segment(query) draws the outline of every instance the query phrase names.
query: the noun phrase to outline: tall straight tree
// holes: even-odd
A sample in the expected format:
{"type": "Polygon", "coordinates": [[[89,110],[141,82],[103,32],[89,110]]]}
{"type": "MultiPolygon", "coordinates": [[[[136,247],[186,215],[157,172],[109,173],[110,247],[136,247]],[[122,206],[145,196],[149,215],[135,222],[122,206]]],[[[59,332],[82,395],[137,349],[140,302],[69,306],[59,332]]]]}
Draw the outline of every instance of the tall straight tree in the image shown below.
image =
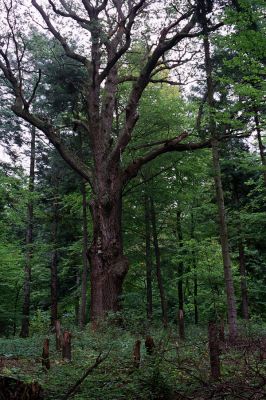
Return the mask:
{"type": "MultiPolygon", "coordinates": [[[[27,214],[27,221],[26,244],[26,258],[24,272],[24,287],[23,310],[22,323],[21,327],[20,336],[25,338],[29,336],[30,313],[30,309],[31,273],[31,268],[33,253],[33,227],[34,207],[33,200],[31,196],[28,201],[27,214]]],[[[31,131],[31,139],[30,162],[29,185],[29,193],[32,197],[34,191],[35,169],[35,159],[36,137],[36,130],[34,126],[32,126],[31,131]]]]}
{"type": "Polygon", "coordinates": [[[50,280],[51,302],[51,326],[55,326],[56,321],[58,318],[58,249],[57,251],[58,245],[57,241],[58,239],[58,231],[59,215],[58,192],[58,187],[57,178],[53,178],[55,179],[55,190],[54,197],[52,203],[52,212],[51,235],[52,248],[51,261],[51,271],[50,280]]]}
{"type": "Polygon", "coordinates": [[[227,308],[229,328],[229,334],[232,341],[237,337],[237,317],[235,296],[232,273],[230,252],[225,209],[223,188],[222,184],[220,163],[219,154],[219,136],[214,115],[215,104],[214,97],[214,89],[212,65],[210,49],[210,42],[209,38],[207,14],[212,10],[213,3],[205,0],[198,0],[198,11],[204,33],[203,40],[205,59],[205,67],[207,83],[207,102],[209,109],[209,129],[212,139],[212,154],[214,178],[216,194],[216,198],[219,214],[220,239],[222,251],[224,272],[227,301],[227,308]]]}
{"type": "Polygon", "coordinates": [[[83,241],[82,250],[82,261],[83,266],[81,284],[81,299],[79,317],[79,324],[82,329],[85,326],[86,320],[87,293],[87,287],[88,263],[88,256],[87,258],[88,251],[88,233],[87,210],[87,202],[86,187],[86,183],[82,180],[81,188],[82,194],[82,237],[83,241]]]}
{"type": "Polygon", "coordinates": [[[156,217],[156,213],[154,203],[154,201],[152,197],[150,197],[150,209],[151,221],[153,241],[155,257],[156,267],[156,274],[161,304],[162,318],[163,326],[167,328],[168,322],[168,318],[167,301],[164,288],[162,275],[161,268],[161,254],[158,239],[157,224],[156,217]]]}
{"type": "Polygon", "coordinates": [[[145,250],[146,272],[146,294],[147,304],[146,308],[147,312],[147,319],[151,322],[153,311],[153,306],[152,283],[152,265],[151,242],[151,212],[149,198],[146,187],[145,189],[144,198],[144,206],[145,228],[145,250]]]}
{"type": "MultiPolygon", "coordinates": [[[[84,70],[84,80],[81,85],[80,96],[85,105],[85,111],[68,119],[67,134],[78,128],[84,130],[90,149],[92,159],[83,161],[77,154],[67,147],[63,139],[67,129],[43,110],[37,114],[33,109],[33,104],[44,100],[37,93],[43,79],[41,69],[37,67],[35,75],[29,66],[33,59],[22,34],[18,30],[17,18],[23,18],[24,26],[27,13],[17,12],[10,2],[1,1],[6,14],[6,24],[0,51],[0,66],[10,93],[8,99],[13,98],[12,110],[17,115],[42,131],[56,148],[67,163],[91,185],[92,191],[90,204],[93,226],[92,242],[89,250],[91,289],[91,319],[101,318],[109,311],[120,310],[119,300],[124,279],[128,270],[128,261],[123,252],[121,221],[122,209],[122,188],[137,175],[142,166],[164,153],[172,151],[190,151],[210,146],[210,139],[203,142],[187,142],[188,133],[179,129],[176,137],[151,144],[152,149],[137,155],[129,161],[123,156],[133,136],[134,129],[138,119],[138,106],[143,93],[149,83],[174,83],[162,77],[162,73],[184,64],[188,59],[183,51],[190,41],[202,34],[202,28],[198,22],[196,2],[179,2],[173,5],[171,1],[161,2],[143,0],[121,1],[123,0],[103,1],[78,0],[74,3],[70,1],[44,0],[46,1],[31,0],[32,12],[38,13],[37,19],[46,25],[46,32],[57,40],[66,55],[84,70]],[[137,66],[130,65],[131,48],[147,36],[146,52],[137,66]],[[119,87],[126,82],[131,82],[123,102],[119,103],[118,95],[119,87]],[[147,28],[150,15],[150,25],[154,26],[153,35],[142,34],[147,28]],[[73,46],[78,35],[81,39],[79,46],[73,46]],[[157,18],[161,19],[161,24],[153,25],[157,18]]],[[[220,27],[221,23],[208,25],[207,31],[213,31],[220,27]]],[[[23,0],[18,7],[23,8],[23,0]]]]}

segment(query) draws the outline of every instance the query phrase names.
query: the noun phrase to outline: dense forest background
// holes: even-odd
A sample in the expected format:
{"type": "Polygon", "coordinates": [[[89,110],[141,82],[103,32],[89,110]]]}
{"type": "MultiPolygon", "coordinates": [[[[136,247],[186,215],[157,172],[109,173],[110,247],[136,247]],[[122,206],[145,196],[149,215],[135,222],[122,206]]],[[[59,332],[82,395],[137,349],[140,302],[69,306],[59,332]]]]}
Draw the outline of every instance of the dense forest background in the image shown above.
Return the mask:
{"type": "MultiPolygon", "coordinates": [[[[46,398],[109,399],[256,399],[265,397],[266,323],[266,251],[265,64],[266,57],[265,4],[259,0],[174,2],[122,1],[48,1],[42,3],[1,1],[3,30],[0,49],[1,91],[0,145],[6,157],[0,164],[0,348],[0,390],[10,390],[7,377],[29,382],[36,378],[46,391],[46,398]],[[70,379],[74,383],[67,395],[63,396],[70,379]],[[88,374],[78,381],[88,363],[88,374]],[[59,355],[63,345],[63,362],[59,355]],[[69,348],[72,337],[72,358],[69,348]]],[[[41,398],[37,389],[28,384],[30,398],[41,398]]]]}

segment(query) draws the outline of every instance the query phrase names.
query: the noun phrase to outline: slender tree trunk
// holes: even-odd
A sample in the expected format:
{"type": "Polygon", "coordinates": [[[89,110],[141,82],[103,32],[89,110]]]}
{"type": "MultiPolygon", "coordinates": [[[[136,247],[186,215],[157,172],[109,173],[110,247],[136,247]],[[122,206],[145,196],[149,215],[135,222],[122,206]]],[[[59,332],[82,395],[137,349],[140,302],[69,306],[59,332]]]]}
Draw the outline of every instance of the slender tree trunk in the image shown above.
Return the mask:
{"type": "MultiPolygon", "coordinates": [[[[193,286],[194,284],[193,292],[194,314],[194,321],[197,326],[199,320],[198,309],[198,298],[197,300],[198,294],[198,285],[197,268],[197,264],[196,260],[195,251],[193,250],[192,254],[193,274],[193,286]]],[[[191,239],[195,239],[194,233],[195,229],[194,216],[192,212],[191,215],[191,239]]]]}
{"type": "Polygon", "coordinates": [[[150,209],[151,215],[152,231],[154,248],[156,264],[156,273],[161,302],[162,318],[163,323],[164,327],[167,327],[168,323],[168,317],[167,304],[163,283],[161,269],[161,258],[157,232],[156,215],[154,203],[153,199],[150,196],[150,204],[151,208],[150,209]]]}
{"type": "Polygon", "coordinates": [[[13,336],[15,336],[17,331],[17,310],[18,306],[19,296],[21,290],[21,286],[16,285],[16,292],[14,308],[13,323],[13,336]]]}
{"type": "Polygon", "coordinates": [[[122,204],[122,187],[118,171],[108,173],[113,175],[110,179],[112,185],[108,184],[109,179],[106,179],[106,173],[104,170],[104,176],[97,180],[97,194],[94,194],[90,202],[90,207],[93,224],[93,240],[89,250],[89,257],[91,268],[91,272],[90,276],[91,282],[91,318],[93,321],[104,318],[106,313],[119,311],[121,308],[120,298],[122,293],[122,285],[126,274],[128,270],[128,261],[123,252],[121,220],[122,204]]]}
{"type": "Polygon", "coordinates": [[[205,2],[204,0],[199,0],[199,14],[204,34],[203,41],[205,57],[205,68],[207,80],[207,85],[208,97],[207,97],[209,109],[209,128],[212,138],[212,155],[214,178],[216,194],[216,198],[218,209],[219,217],[220,237],[222,252],[227,301],[227,308],[229,328],[229,335],[231,340],[235,339],[237,335],[237,317],[235,297],[230,256],[226,217],[224,201],[224,196],[222,184],[220,164],[219,153],[219,143],[217,138],[216,125],[213,113],[215,108],[214,95],[214,89],[212,73],[212,65],[210,51],[210,47],[207,18],[206,16],[207,12],[205,2]]]}
{"type": "Polygon", "coordinates": [[[260,156],[262,165],[264,169],[263,168],[263,173],[264,183],[266,187],[266,164],[265,147],[262,142],[261,130],[260,123],[260,118],[259,113],[257,109],[255,109],[254,114],[255,123],[257,135],[257,137],[259,148],[260,156]]]}
{"type": "Polygon", "coordinates": [[[58,261],[57,241],[58,231],[58,223],[59,219],[58,208],[58,200],[56,195],[53,204],[53,217],[51,233],[52,245],[53,247],[51,259],[51,274],[50,279],[51,301],[51,326],[55,326],[56,321],[58,318],[58,273],[57,269],[58,261]]]}
{"type": "MultiPolygon", "coordinates": [[[[24,271],[24,288],[22,325],[21,326],[20,337],[24,337],[24,338],[29,336],[30,312],[30,302],[31,280],[31,267],[33,252],[33,200],[34,199],[30,198],[28,204],[28,208],[26,240],[26,259],[24,271]]],[[[32,127],[31,132],[31,141],[30,164],[29,187],[29,193],[31,197],[34,191],[35,167],[35,145],[36,131],[35,127],[32,127]]]]}
{"type": "Polygon", "coordinates": [[[246,274],[246,268],[245,255],[244,246],[242,238],[240,238],[238,242],[239,259],[240,275],[241,291],[242,315],[245,320],[249,320],[249,315],[248,296],[248,292],[246,274]]]}
{"type": "Polygon", "coordinates": [[[218,380],[220,377],[220,361],[219,352],[220,354],[219,347],[219,336],[216,322],[210,321],[208,325],[208,329],[209,349],[210,362],[211,372],[211,376],[214,380],[218,380]]]}
{"type": "MultiPolygon", "coordinates": [[[[243,230],[240,218],[237,222],[238,239],[239,269],[240,275],[241,297],[241,305],[242,317],[247,320],[249,319],[248,291],[246,271],[246,267],[245,252],[243,238],[243,230]]],[[[239,193],[236,180],[234,181],[233,186],[234,195],[236,206],[240,213],[240,202],[239,193]]]]}
{"type": "MultiPolygon", "coordinates": [[[[179,331],[179,335],[182,340],[185,338],[184,314],[184,297],[183,282],[183,278],[184,266],[183,261],[179,261],[178,266],[178,303],[179,307],[178,316],[179,331]]],[[[182,249],[183,245],[183,236],[181,224],[181,213],[178,209],[176,214],[177,220],[176,219],[177,224],[177,234],[180,251],[182,249]]]]}
{"type": "Polygon", "coordinates": [[[152,265],[151,242],[151,225],[150,227],[151,217],[149,199],[149,198],[146,192],[145,192],[144,196],[145,216],[145,249],[146,257],[145,255],[146,265],[146,284],[147,290],[146,288],[147,310],[147,319],[150,320],[152,319],[153,307],[152,284],[152,265]]]}
{"type": "Polygon", "coordinates": [[[229,244],[227,228],[226,216],[225,212],[224,199],[221,176],[221,175],[218,146],[218,140],[213,140],[212,152],[213,158],[213,164],[215,184],[217,205],[218,205],[219,216],[220,236],[222,251],[223,262],[226,291],[227,299],[227,308],[229,328],[229,335],[231,340],[235,339],[237,335],[237,317],[235,297],[232,273],[230,252],[229,248],[229,244]]]}
{"type": "Polygon", "coordinates": [[[80,295],[79,291],[80,287],[80,269],[78,268],[76,272],[76,290],[75,307],[75,324],[78,325],[79,325],[80,317],[80,295]]]}
{"type": "Polygon", "coordinates": [[[87,207],[86,190],[86,186],[85,181],[82,181],[82,209],[83,231],[83,249],[82,251],[83,267],[81,285],[81,302],[80,307],[79,324],[82,329],[85,325],[86,321],[86,316],[87,294],[87,287],[88,265],[88,236],[87,213],[87,207]]]}

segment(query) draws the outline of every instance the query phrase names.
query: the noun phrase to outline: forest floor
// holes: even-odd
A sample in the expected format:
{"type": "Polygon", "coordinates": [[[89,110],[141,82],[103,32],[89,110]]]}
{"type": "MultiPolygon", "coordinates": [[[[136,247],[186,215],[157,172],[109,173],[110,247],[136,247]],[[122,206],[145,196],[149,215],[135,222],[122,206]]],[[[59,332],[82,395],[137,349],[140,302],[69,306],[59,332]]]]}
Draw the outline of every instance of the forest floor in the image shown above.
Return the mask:
{"type": "Polygon", "coordinates": [[[226,342],[220,345],[221,378],[217,380],[211,379],[207,333],[203,328],[194,327],[182,343],[178,338],[175,327],[168,331],[156,329],[150,331],[156,346],[152,355],[147,354],[144,344],[145,340],[145,332],[136,334],[117,327],[103,326],[96,333],[88,327],[82,332],[72,328],[72,362],[66,362],[55,348],[55,338],[53,334],[46,336],[38,334],[26,339],[14,338],[0,338],[0,399],[8,400],[13,399],[26,400],[41,398],[47,400],[61,400],[69,398],[79,400],[186,400],[224,399],[229,400],[245,399],[257,400],[266,399],[266,331],[245,332],[233,346],[226,342]],[[3,383],[6,377],[6,382],[11,382],[10,377],[28,383],[30,388],[31,382],[37,381],[42,388],[42,397],[34,397],[21,391],[18,397],[11,397],[7,390],[4,395],[3,383]],[[42,348],[45,337],[50,338],[50,369],[46,372],[42,365],[42,348]],[[68,392],[98,358],[107,357],[96,367],[91,370],[86,378],[77,388],[74,394],[66,397],[68,392]],[[133,350],[136,340],[141,340],[141,360],[139,366],[133,364],[133,350]]]}

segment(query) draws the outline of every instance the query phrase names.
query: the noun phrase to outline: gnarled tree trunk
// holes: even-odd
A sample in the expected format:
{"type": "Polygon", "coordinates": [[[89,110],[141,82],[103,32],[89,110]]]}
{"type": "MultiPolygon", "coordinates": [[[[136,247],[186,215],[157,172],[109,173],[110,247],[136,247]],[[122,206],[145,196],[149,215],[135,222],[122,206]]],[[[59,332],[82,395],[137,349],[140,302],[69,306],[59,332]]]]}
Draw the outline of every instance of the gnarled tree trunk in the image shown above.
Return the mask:
{"type": "Polygon", "coordinates": [[[121,179],[113,177],[112,184],[108,185],[109,178],[102,180],[98,185],[98,190],[97,197],[92,198],[90,205],[93,223],[93,240],[89,251],[89,255],[91,268],[91,316],[92,320],[103,318],[108,311],[116,312],[120,310],[120,296],[122,292],[122,287],[123,281],[128,269],[128,261],[123,252],[121,221],[122,203],[121,179]]]}

